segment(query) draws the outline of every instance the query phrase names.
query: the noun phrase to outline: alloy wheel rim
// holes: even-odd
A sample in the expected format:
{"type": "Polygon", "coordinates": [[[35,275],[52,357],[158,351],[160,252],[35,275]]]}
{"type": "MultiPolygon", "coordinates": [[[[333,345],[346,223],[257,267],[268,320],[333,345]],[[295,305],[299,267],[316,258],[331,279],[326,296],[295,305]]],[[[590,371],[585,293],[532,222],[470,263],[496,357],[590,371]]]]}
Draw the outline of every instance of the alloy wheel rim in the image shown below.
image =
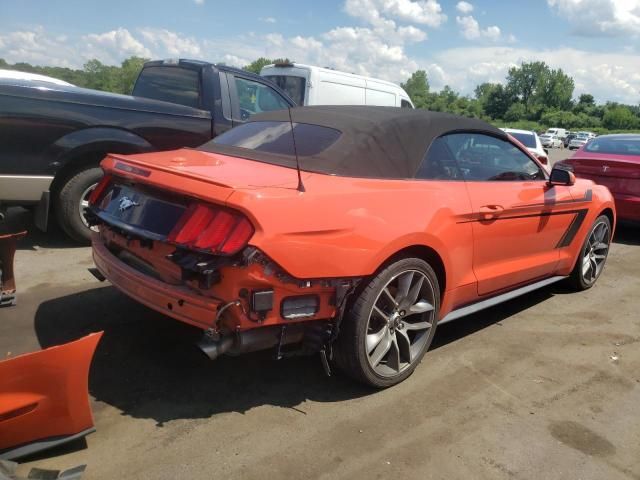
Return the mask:
{"type": "Polygon", "coordinates": [[[89,205],[89,199],[91,194],[96,187],[98,183],[94,183],[84,190],[81,195],[79,205],[78,204],[80,218],[84,226],[94,231],[98,230],[96,226],[90,226],[86,217],[87,212],[89,205]]]}
{"type": "Polygon", "coordinates": [[[608,254],[610,238],[609,226],[604,222],[600,222],[595,225],[591,231],[583,253],[582,264],[582,275],[586,283],[593,284],[597,279],[602,271],[608,254]]]}
{"type": "Polygon", "coordinates": [[[428,347],[435,321],[435,295],[432,283],[424,273],[416,270],[407,270],[393,277],[379,293],[370,311],[368,320],[365,347],[369,364],[376,373],[383,377],[394,377],[406,370],[418,359],[421,352],[428,347]]]}

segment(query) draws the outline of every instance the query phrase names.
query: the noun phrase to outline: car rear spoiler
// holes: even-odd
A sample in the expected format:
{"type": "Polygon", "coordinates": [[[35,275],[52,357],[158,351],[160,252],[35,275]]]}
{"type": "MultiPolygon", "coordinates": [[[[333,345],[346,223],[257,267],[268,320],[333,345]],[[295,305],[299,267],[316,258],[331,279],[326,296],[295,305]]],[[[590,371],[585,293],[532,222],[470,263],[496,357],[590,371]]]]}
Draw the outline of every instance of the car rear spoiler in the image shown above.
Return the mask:
{"type": "Polygon", "coordinates": [[[18,240],[22,239],[26,234],[26,232],[21,232],[17,233],[0,235],[0,307],[15,305],[16,301],[16,289],[13,266],[14,257],[18,240]]]}

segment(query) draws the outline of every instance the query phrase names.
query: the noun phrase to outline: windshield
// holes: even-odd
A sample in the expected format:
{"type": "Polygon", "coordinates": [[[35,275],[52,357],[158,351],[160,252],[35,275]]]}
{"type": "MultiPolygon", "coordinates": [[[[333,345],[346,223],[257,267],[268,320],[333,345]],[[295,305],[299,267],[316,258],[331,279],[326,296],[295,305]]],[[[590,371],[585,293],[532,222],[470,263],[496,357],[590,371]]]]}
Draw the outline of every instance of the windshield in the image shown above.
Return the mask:
{"type": "Polygon", "coordinates": [[[640,136],[630,137],[614,138],[610,137],[596,138],[592,140],[584,147],[585,151],[596,153],[603,153],[621,155],[627,155],[640,156],[640,136]]]}
{"type": "Polygon", "coordinates": [[[522,143],[525,146],[531,148],[536,148],[536,143],[535,138],[533,134],[517,132],[509,132],[512,136],[522,143]]]}
{"type": "Polygon", "coordinates": [[[276,84],[292,98],[296,104],[300,106],[304,104],[305,91],[306,83],[306,79],[302,77],[285,75],[266,75],[265,77],[276,84]]]}

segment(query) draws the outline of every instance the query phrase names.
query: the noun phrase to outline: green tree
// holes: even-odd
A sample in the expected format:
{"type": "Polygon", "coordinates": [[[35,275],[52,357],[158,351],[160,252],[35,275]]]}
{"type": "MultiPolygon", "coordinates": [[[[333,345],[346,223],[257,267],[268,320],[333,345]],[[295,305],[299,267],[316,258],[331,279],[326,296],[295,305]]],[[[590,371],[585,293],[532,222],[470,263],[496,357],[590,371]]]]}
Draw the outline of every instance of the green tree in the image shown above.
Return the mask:
{"type": "Polygon", "coordinates": [[[406,82],[401,84],[402,88],[406,91],[416,108],[428,108],[429,84],[426,72],[423,70],[418,70],[412,74],[410,78],[406,82]]]}
{"type": "Polygon", "coordinates": [[[555,109],[566,110],[571,108],[574,85],[573,79],[564,73],[561,69],[553,70],[547,69],[540,69],[537,83],[535,89],[535,96],[534,100],[537,105],[545,107],[547,109],[555,109]]]}
{"type": "Polygon", "coordinates": [[[501,84],[497,84],[492,88],[490,89],[486,95],[486,100],[484,100],[484,112],[490,117],[494,119],[503,118],[514,101],[514,95],[501,84]]]}
{"type": "Polygon", "coordinates": [[[593,95],[586,93],[585,94],[581,94],[578,101],[578,105],[580,105],[590,107],[595,106],[595,100],[593,95]]]}
{"type": "Polygon", "coordinates": [[[504,121],[517,121],[525,118],[526,114],[526,106],[522,103],[518,102],[512,104],[508,109],[504,115],[504,121]]]}
{"type": "Polygon", "coordinates": [[[285,59],[280,58],[276,59],[270,59],[261,57],[242,68],[245,70],[257,74],[259,74],[263,67],[267,65],[278,63],[293,63],[289,59],[285,58],[285,59]]]}
{"type": "Polygon", "coordinates": [[[520,101],[524,107],[525,114],[529,113],[531,107],[535,100],[535,96],[543,76],[548,75],[549,71],[549,67],[543,62],[522,63],[520,67],[513,67],[509,69],[507,79],[507,89],[515,95],[520,101]]]}
{"type": "Polygon", "coordinates": [[[603,126],[609,129],[621,130],[632,129],[636,127],[639,123],[637,118],[629,108],[625,106],[616,105],[610,108],[608,108],[604,114],[602,121],[603,126]]]}
{"type": "Polygon", "coordinates": [[[136,80],[144,64],[149,59],[133,56],[128,58],[121,63],[121,68],[119,74],[119,93],[130,94],[132,91],[136,80]]]}

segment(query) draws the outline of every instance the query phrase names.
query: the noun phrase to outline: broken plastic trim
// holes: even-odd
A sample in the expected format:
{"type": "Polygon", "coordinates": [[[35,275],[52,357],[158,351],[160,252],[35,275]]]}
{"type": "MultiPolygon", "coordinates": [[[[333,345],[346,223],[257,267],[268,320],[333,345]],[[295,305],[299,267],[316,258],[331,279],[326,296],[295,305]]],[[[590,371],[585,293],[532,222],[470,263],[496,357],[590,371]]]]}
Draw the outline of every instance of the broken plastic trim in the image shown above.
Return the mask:
{"type": "Polygon", "coordinates": [[[27,232],[19,232],[19,233],[0,235],[0,307],[7,306],[13,306],[16,302],[16,288],[14,274],[13,264],[17,243],[17,241],[23,238],[27,232]]]}

